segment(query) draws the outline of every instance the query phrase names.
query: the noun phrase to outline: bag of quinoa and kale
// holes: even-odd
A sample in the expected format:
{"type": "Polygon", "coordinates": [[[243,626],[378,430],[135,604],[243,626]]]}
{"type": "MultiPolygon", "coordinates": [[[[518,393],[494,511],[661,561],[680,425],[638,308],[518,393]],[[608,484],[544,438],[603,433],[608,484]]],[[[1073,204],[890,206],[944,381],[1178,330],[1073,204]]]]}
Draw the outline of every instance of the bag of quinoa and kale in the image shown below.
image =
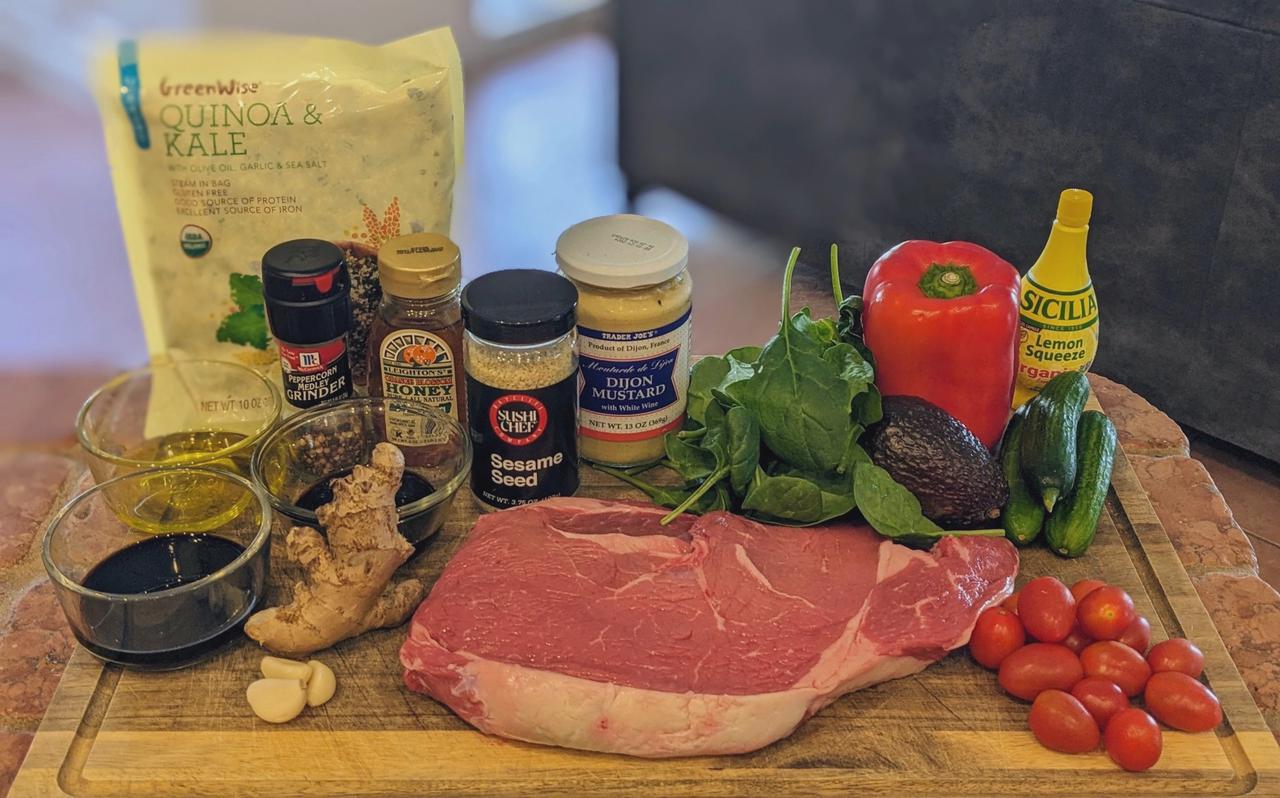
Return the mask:
{"type": "Polygon", "coordinates": [[[279,383],[278,357],[264,314],[259,259],[270,246],[291,239],[324,237],[348,252],[353,320],[348,344],[355,383],[363,385],[367,331],[381,294],[377,281],[376,250],[384,240],[406,232],[449,232],[455,175],[461,160],[463,111],[461,67],[451,32],[444,27],[377,47],[335,40],[264,35],[222,35],[128,40],[102,53],[94,67],[94,86],[101,113],[118,206],[150,355],[234,360],[255,366],[279,383]]]}

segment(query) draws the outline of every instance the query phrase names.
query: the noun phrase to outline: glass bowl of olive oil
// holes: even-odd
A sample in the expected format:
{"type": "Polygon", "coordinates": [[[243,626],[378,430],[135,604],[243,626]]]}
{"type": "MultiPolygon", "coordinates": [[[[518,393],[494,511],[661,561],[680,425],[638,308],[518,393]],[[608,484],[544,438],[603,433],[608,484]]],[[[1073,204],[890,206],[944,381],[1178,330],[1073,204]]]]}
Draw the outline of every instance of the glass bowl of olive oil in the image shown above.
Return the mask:
{"type": "Polygon", "coordinates": [[[442,525],[455,494],[469,475],[472,453],[469,436],[456,419],[430,405],[410,400],[370,397],[336,401],[293,415],[271,431],[257,448],[252,459],[252,475],[256,484],[263,489],[276,512],[293,523],[318,528],[316,509],[332,500],[332,480],[350,474],[356,465],[368,465],[375,445],[387,441],[399,447],[407,463],[396,498],[400,533],[420,551],[442,525]]]}
{"type": "Polygon", "coordinates": [[[74,635],[94,655],[105,661],[137,669],[162,670],[184,667],[209,656],[239,636],[243,625],[264,594],[269,564],[271,509],[264,493],[245,478],[219,469],[182,467],[137,470],[99,483],[72,499],[48,525],[42,547],[43,562],[74,635]]]}
{"type": "MultiPolygon", "coordinates": [[[[160,467],[197,466],[220,468],[248,478],[252,451],[279,419],[282,401],[274,386],[256,371],[236,363],[210,360],[170,360],[117,376],[92,394],[82,407],[76,421],[77,438],[89,457],[90,470],[98,484],[129,473],[160,467]]],[[[163,516],[127,512],[133,503],[117,489],[114,496],[134,522],[160,525],[145,530],[156,533],[171,532],[163,516]]],[[[170,487],[171,478],[156,476],[156,484],[130,483],[145,491],[170,487]]],[[[167,501],[182,502],[182,493],[163,494],[167,501]]]]}

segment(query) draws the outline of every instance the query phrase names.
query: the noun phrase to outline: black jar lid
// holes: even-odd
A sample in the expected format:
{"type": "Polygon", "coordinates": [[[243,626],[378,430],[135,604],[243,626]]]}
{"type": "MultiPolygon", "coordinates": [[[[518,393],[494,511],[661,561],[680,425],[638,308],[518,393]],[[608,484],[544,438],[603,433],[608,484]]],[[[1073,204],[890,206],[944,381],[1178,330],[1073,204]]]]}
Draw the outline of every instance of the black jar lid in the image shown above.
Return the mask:
{"type": "Polygon", "coordinates": [[[576,322],[577,290],[569,280],[554,272],[532,269],[509,269],[490,273],[472,280],[464,289],[461,296],[463,318],[467,330],[479,338],[497,343],[524,345],[550,341],[572,331],[576,322]]]}
{"type": "Polygon", "coordinates": [[[278,339],[291,344],[310,344],[327,342],[348,333],[351,323],[349,296],[349,279],[346,268],[344,251],[332,242],[316,239],[297,239],[275,245],[262,256],[263,291],[268,318],[273,335],[278,339]]]}

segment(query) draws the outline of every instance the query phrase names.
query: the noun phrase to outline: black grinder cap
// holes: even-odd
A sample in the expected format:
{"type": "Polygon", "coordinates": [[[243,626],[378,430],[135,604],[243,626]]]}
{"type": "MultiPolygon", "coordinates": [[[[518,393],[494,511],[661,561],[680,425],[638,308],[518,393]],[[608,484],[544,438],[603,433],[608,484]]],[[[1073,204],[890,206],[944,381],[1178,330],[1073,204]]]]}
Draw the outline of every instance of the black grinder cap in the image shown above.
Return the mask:
{"type": "Polygon", "coordinates": [[[316,239],[298,239],[276,244],[262,256],[263,289],[267,316],[273,336],[284,342],[292,344],[319,344],[335,339],[347,333],[351,325],[349,283],[344,251],[332,242],[316,239]]]}
{"type": "Polygon", "coordinates": [[[461,299],[463,319],[467,330],[477,337],[494,343],[520,345],[538,344],[558,338],[574,329],[576,321],[577,289],[567,278],[553,272],[534,269],[509,269],[486,274],[471,281],[463,290],[461,299]]]}

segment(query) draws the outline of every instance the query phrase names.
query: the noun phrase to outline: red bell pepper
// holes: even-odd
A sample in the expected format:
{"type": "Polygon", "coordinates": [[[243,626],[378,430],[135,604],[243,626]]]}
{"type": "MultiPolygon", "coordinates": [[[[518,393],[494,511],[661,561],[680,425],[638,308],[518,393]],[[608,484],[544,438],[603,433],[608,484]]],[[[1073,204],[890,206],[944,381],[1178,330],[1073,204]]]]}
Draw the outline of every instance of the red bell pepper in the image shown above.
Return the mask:
{"type": "Polygon", "coordinates": [[[934,403],[962,422],[990,449],[998,443],[1009,417],[1017,365],[1019,274],[1013,266],[985,248],[971,243],[912,240],[898,244],[880,257],[868,272],[864,290],[864,339],[875,358],[876,384],[883,395],[913,395],[934,403]]]}

